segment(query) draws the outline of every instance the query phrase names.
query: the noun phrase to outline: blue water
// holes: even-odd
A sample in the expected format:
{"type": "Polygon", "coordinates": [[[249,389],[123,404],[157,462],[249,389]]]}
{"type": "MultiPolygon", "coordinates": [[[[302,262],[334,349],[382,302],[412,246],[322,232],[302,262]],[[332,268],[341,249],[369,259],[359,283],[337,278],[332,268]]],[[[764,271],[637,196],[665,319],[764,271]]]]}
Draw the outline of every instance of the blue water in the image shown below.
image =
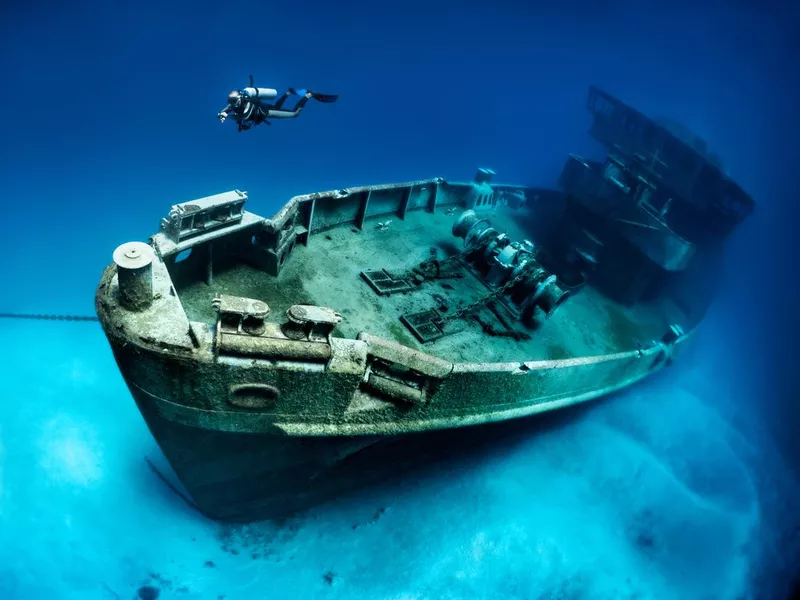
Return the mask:
{"type": "Polygon", "coordinates": [[[268,216],[295,193],[438,176],[467,181],[479,166],[492,167],[500,181],[552,186],[568,153],[591,152],[585,97],[593,82],[650,115],[680,120],[708,141],[731,173],[756,199],[758,211],[731,239],[724,289],[688,356],[663,376],[537,432],[442,467],[281,522],[226,528],[199,517],[156,479],[142,458],[158,452],[125,388],[97,324],[0,320],[0,599],[145,598],[219,599],[304,598],[403,599],[724,599],[785,597],[800,560],[800,499],[796,437],[798,381],[789,342],[800,328],[792,299],[797,258],[791,226],[799,213],[791,185],[796,170],[798,21],[791,6],[634,1],[479,4],[411,1],[399,3],[155,3],[55,2],[5,3],[0,10],[0,167],[1,229],[0,312],[90,314],[98,276],[120,242],[147,239],[171,204],[235,188],[250,192],[249,209],[268,216]],[[230,90],[244,86],[251,73],[263,87],[300,87],[341,96],[336,105],[310,102],[299,119],[241,133],[215,118],[230,90]]]}

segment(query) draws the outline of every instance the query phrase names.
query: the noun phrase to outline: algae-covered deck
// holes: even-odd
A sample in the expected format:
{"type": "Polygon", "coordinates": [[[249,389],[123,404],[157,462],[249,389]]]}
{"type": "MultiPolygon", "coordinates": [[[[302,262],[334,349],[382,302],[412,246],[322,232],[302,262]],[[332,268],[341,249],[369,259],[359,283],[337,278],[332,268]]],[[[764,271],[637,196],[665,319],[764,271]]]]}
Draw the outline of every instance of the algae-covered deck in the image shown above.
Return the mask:
{"type": "MultiPolygon", "coordinates": [[[[413,291],[379,296],[361,275],[363,271],[385,269],[394,275],[406,273],[433,254],[442,259],[463,251],[463,242],[452,234],[452,227],[458,215],[445,212],[414,211],[381,227],[377,219],[368,220],[363,229],[346,224],[315,233],[306,245],[297,245],[277,278],[246,264],[238,264],[215,273],[211,286],[199,280],[177,290],[190,320],[212,323],[216,318],[211,301],[217,293],[255,298],[267,302],[271,309],[270,319],[281,321],[286,310],[293,304],[312,304],[329,307],[341,314],[343,319],[334,332],[335,336],[354,338],[359,332],[366,331],[453,362],[493,362],[559,359],[633,350],[660,337],[675,317],[676,309],[663,301],[625,308],[586,286],[571,297],[539,329],[527,330],[531,338],[522,340],[487,334],[479,322],[470,318],[450,321],[446,328],[447,336],[422,344],[401,321],[401,316],[436,308],[451,312],[488,294],[488,288],[465,268],[458,268],[464,277],[426,281],[413,291]]],[[[530,233],[521,228],[514,212],[504,206],[486,215],[498,230],[507,232],[514,239],[533,239],[530,233]]],[[[475,312],[483,322],[502,328],[499,318],[487,307],[475,312]]],[[[527,331],[520,323],[516,329],[527,331]]]]}

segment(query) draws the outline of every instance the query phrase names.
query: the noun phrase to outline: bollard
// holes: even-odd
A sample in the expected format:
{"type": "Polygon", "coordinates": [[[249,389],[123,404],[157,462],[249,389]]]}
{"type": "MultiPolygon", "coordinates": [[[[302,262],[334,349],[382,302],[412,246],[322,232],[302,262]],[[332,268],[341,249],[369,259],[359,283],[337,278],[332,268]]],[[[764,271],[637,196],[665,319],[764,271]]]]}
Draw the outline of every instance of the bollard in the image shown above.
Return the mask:
{"type": "Polygon", "coordinates": [[[140,242],[128,242],[117,247],[113,254],[113,260],[117,267],[118,283],[118,298],[120,305],[129,310],[140,311],[149,307],[153,300],[153,284],[152,263],[155,255],[153,249],[148,244],[140,242]]]}

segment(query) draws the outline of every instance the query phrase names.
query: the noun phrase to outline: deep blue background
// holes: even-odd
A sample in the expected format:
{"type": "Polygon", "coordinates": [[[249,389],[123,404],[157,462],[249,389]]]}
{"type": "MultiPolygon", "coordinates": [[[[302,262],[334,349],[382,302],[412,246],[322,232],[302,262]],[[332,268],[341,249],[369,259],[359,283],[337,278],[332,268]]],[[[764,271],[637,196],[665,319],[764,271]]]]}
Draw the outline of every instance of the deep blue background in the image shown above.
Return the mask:
{"type": "Polygon", "coordinates": [[[698,350],[710,377],[740,388],[742,405],[757,406],[789,455],[793,452],[800,394],[793,341],[800,333],[796,302],[798,198],[794,181],[797,172],[799,32],[796,3],[605,1],[460,3],[411,1],[403,2],[208,3],[204,2],[5,2],[0,9],[0,257],[0,312],[92,314],[92,295],[100,273],[119,242],[149,237],[171,204],[235,188],[250,192],[249,210],[268,216],[294,194],[341,187],[437,176],[467,180],[479,165],[494,168],[500,181],[553,185],[568,152],[591,152],[585,99],[588,84],[597,84],[650,115],[676,118],[706,139],[738,182],[756,198],[757,212],[731,240],[724,292],[701,337],[710,343],[698,350]],[[309,104],[300,118],[237,135],[233,123],[220,124],[215,117],[230,90],[245,85],[250,74],[264,87],[301,87],[342,96],[336,105],[309,104]]]}

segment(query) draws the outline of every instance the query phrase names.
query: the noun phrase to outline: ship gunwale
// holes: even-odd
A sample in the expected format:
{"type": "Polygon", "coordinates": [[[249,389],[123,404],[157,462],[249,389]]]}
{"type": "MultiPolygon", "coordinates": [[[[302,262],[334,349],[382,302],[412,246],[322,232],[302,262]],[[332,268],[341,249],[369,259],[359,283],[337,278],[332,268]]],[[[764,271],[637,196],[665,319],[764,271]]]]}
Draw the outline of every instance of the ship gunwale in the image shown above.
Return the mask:
{"type": "MultiPolygon", "coordinates": [[[[531,334],[527,342],[493,338],[491,354],[502,357],[494,361],[481,353],[480,343],[486,336],[478,332],[455,333],[433,343],[420,344],[400,322],[403,294],[388,298],[375,295],[360,278],[346,269],[357,261],[354,253],[406,241],[394,254],[417,251],[420,259],[429,246],[438,245],[451,254],[459,250],[449,229],[456,217],[442,214],[459,206],[464,192],[471,184],[446,182],[442,177],[419,181],[349,188],[294,197],[260,226],[276,235],[290,224],[292,215],[300,215],[304,206],[311,206],[306,222],[293,225],[294,235],[282,257],[276,277],[264,274],[260,285],[247,287],[252,294],[221,291],[261,299],[273,307],[272,318],[277,318],[292,304],[326,305],[332,288],[342,286],[331,308],[340,312],[347,305],[350,312],[333,334],[354,339],[361,330],[373,333],[453,363],[474,362],[496,363],[602,355],[645,347],[661,337],[675,318],[683,317],[674,306],[668,315],[662,302],[624,307],[588,286],[569,299],[556,315],[531,334]],[[349,202],[358,197],[363,205],[354,211],[350,220],[339,220],[314,227],[314,204],[326,200],[334,205],[349,202]],[[376,192],[395,192],[397,203],[368,215],[364,206],[376,192]],[[410,191],[435,185],[439,202],[434,205],[428,202],[408,208],[410,191]],[[441,231],[428,232],[433,219],[438,219],[441,231]],[[283,297],[288,284],[292,297],[273,304],[273,300],[283,297]],[[375,228],[383,218],[388,225],[386,233],[375,228]],[[578,327],[593,339],[580,341],[578,327]],[[376,311],[370,307],[377,302],[382,304],[376,311]],[[464,340],[457,344],[452,341],[459,337],[464,340]]],[[[202,280],[194,279],[191,286],[199,290],[200,298],[189,300],[190,290],[176,284],[175,288],[184,308],[198,320],[212,320],[210,302],[214,292],[202,280]],[[190,305],[203,304],[200,310],[190,305]]],[[[211,238],[174,245],[163,235],[153,236],[153,242],[167,262],[177,253],[221,239],[218,233],[211,238]]],[[[388,267],[393,272],[409,271],[416,263],[415,259],[382,259],[360,263],[360,269],[388,267]]],[[[222,278],[230,289],[260,269],[239,259],[234,275],[215,275],[215,282],[222,278]]],[[[468,278],[451,283],[472,288],[472,292],[486,291],[485,284],[473,271],[461,268],[468,278]]],[[[503,231],[515,229],[512,215],[490,211],[480,216],[501,221],[498,226],[503,231]]],[[[521,186],[492,184],[499,191],[523,190],[529,195],[535,195],[538,189],[521,186]]],[[[513,234],[535,240],[535,235],[518,227],[513,234]]],[[[244,212],[250,226],[258,226],[251,213],[244,212]]],[[[437,296],[457,296],[442,289],[435,289],[437,296]]],[[[484,311],[483,318],[493,318],[489,311],[484,311]]],[[[420,294],[413,292],[408,303],[420,294]]]]}
{"type": "MultiPolygon", "coordinates": [[[[116,352],[134,353],[140,362],[149,354],[152,367],[146,376],[129,372],[129,358],[118,358],[129,386],[138,388],[138,396],[149,394],[167,419],[180,420],[205,428],[302,436],[390,434],[462,426],[515,418],[592,399],[631,385],[664,366],[689,336],[688,332],[667,343],[655,339],[646,347],[623,352],[606,352],[590,356],[544,360],[482,361],[449,361],[453,368],[448,375],[433,380],[435,391],[417,403],[380,400],[360,389],[366,367],[352,368],[342,376],[350,382],[332,403],[319,402],[296,414],[289,408],[277,411],[232,409],[224,399],[217,403],[199,397],[196,390],[177,389],[164,378],[146,381],[159,367],[171,373],[184,387],[193,370],[230,368],[235,358],[225,367],[213,356],[211,333],[201,324],[189,320],[163,260],[168,260],[187,247],[175,245],[166,253],[155,237],[150,240],[160,257],[154,264],[154,279],[160,301],[172,303],[170,322],[160,316],[160,331],[172,332],[165,338],[154,335],[145,313],[122,318],[113,305],[118,283],[112,266],[108,269],[98,290],[97,310],[116,352]],[[469,398],[479,389],[486,391],[486,385],[505,401],[482,405],[469,398]],[[149,331],[148,335],[132,334],[137,328],[149,331]],[[200,423],[189,417],[204,415],[200,423]],[[171,388],[176,392],[165,396],[164,390],[171,388]]],[[[285,231],[291,212],[324,196],[317,194],[293,198],[271,220],[263,219],[263,229],[275,232],[285,231]]],[[[289,372],[296,382],[307,381],[312,373],[325,375],[327,366],[305,370],[290,361],[251,361],[260,368],[289,372]]],[[[330,338],[337,352],[369,355],[369,344],[359,339],[330,338]]],[[[303,223],[293,229],[292,247],[304,233],[303,244],[307,244],[310,231],[303,223]]],[[[370,194],[372,186],[329,193],[328,198],[346,199],[356,190],[370,194]]],[[[470,184],[449,184],[436,178],[427,182],[461,192],[470,184]]],[[[381,185],[381,190],[402,192],[420,183],[381,185]]],[[[260,226],[255,218],[239,231],[260,226]]],[[[225,238],[218,231],[212,233],[216,242],[225,238]]],[[[440,209],[436,203],[415,209],[440,209]]],[[[410,202],[410,194],[402,193],[402,202],[410,202]]],[[[308,214],[306,223],[310,226],[314,214],[308,214]]],[[[450,206],[460,204],[451,198],[450,206]]]]}

